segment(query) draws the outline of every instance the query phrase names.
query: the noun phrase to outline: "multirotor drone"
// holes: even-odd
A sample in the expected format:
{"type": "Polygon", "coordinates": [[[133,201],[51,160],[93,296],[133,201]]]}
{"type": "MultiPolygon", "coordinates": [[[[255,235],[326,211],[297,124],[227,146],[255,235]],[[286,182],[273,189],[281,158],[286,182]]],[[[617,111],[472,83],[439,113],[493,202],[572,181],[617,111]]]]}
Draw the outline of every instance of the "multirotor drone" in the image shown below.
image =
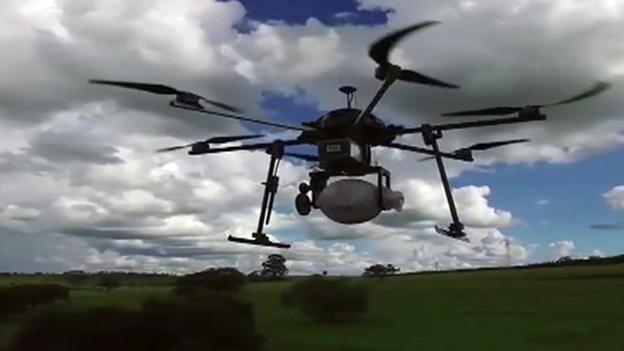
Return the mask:
{"type": "Polygon", "coordinates": [[[390,86],[397,81],[401,81],[455,90],[460,87],[398,66],[388,61],[389,53],[396,44],[407,35],[440,22],[430,21],[416,24],[394,32],[373,43],[369,49],[369,55],[378,65],[375,71],[375,78],[382,81],[382,85],[364,109],[358,109],[351,106],[357,89],[348,85],[339,88],[346,96],[348,106],[330,111],[313,122],[305,122],[300,126],[290,125],[245,116],[235,107],[209,99],[190,92],[177,90],[166,85],[91,79],[91,83],[117,86],[145,91],[157,94],[174,96],[170,106],[200,113],[300,132],[299,136],[291,140],[276,140],[268,142],[216,147],[216,145],[263,137],[260,135],[219,136],[188,144],[157,150],[163,152],[189,148],[188,155],[199,155],[248,150],[264,150],[270,155],[270,159],[257,228],[251,238],[227,237],[232,242],[284,248],[290,248],[289,244],[271,241],[263,227],[269,224],[279,183],[278,170],[282,157],[291,157],[317,163],[317,167],[309,173],[309,182],[300,184],[295,206],[299,215],[306,216],[314,209],[319,209],[329,218],[337,222],[347,224],[363,223],[374,219],[381,211],[400,210],[403,205],[403,194],[391,189],[391,176],[389,171],[372,163],[372,147],[384,147],[419,153],[435,159],[448,204],[452,221],[447,228],[435,227],[438,233],[456,239],[467,241],[464,226],[459,218],[444,165],[443,158],[473,162],[473,152],[528,141],[528,139],[518,139],[479,143],[449,152],[439,150],[438,142],[446,131],[470,128],[547,120],[546,115],[541,112],[542,108],[567,104],[599,94],[609,88],[609,84],[599,81],[591,89],[552,104],[519,106],[504,106],[443,114],[443,116],[507,116],[492,119],[410,127],[387,124],[377,117],[372,112],[390,86]],[[421,134],[426,148],[396,142],[397,137],[408,134],[421,134]],[[318,155],[286,152],[287,147],[304,144],[317,146],[318,155]],[[376,174],[376,185],[356,178],[376,174]],[[228,112],[219,112],[205,108],[205,103],[228,112]],[[328,184],[329,180],[337,177],[344,178],[328,184]]]}

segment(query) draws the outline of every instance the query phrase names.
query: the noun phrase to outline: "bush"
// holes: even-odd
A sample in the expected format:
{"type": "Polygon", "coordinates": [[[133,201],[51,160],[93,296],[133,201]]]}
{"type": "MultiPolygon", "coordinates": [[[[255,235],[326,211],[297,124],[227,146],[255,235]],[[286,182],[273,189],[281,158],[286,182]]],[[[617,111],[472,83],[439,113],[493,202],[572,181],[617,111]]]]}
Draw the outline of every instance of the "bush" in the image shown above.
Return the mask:
{"type": "Polygon", "coordinates": [[[30,308],[34,308],[40,305],[52,303],[60,300],[69,301],[69,289],[65,286],[54,284],[26,284],[22,285],[17,285],[6,288],[0,289],[0,318],[11,314],[22,313],[30,308]]]}
{"type": "Polygon", "coordinates": [[[23,297],[16,293],[15,289],[9,288],[2,288],[0,291],[0,319],[13,314],[23,313],[28,309],[28,305],[23,297]]]}
{"type": "Polygon", "coordinates": [[[282,297],[282,302],[287,306],[293,308],[297,308],[304,313],[312,317],[318,322],[325,323],[348,322],[353,322],[368,310],[369,295],[368,290],[364,285],[351,283],[348,279],[343,278],[339,279],[328,279],[320,277],[312,277],[295,283],[282,297]]]}
{"type": "Polygon", "coordinates": [[[128,310],[120,308],[98,308],[82,312],[72,312],[56,310],[48,310],[37,315],[24,326],[9,351],[27,351],[59,350],[76,351],[80,350],[107,351],[128,351],[132,350],[169,351],[221,350],[225,351],[260,350],[261,338],[256,334],[252,306],[220,293],[199,295],[193,294],[185,298],[150,298],[144,301],[140,310],[128,310]]]}
{"type": "Polygon", "coordinates": [[[200,272],[187,275],[176,279],[174,293],[181,295],[205,291],[213,291],[234,293],[239,291],[245,283],[246,279],[244,274],[234,268],[213,268],[200,272]]]}
{"type": "Polygon", "coordinates": [[[98,278],[97,285],[102,287],[109,291],[118,287],[121,286],[121,280],[117,277],[113,275],[109,274],[104,274],[99,279],[98,278]]]}

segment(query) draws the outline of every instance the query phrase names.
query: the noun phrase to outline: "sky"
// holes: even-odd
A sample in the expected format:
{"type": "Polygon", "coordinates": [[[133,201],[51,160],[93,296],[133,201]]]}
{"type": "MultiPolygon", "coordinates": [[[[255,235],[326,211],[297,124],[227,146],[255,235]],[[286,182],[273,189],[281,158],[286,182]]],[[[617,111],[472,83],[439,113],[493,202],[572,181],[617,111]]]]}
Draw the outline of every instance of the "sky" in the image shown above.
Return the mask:
{"type": "MultiPolygon", "coordinates": [[[[0,271],[43,272],[117,270],[184,273],[216,266],[234,266],[247,273],[259,268],[267,254],[282,252],[292,273],[358,274],[373,263],[392,263],[407,271],[505,265],[508,254],[515,265],[554,259],[564,256],[614,255],[624,253],[624,38],[624,0],[423,1],[395,0],[249,0],[241,1],[185,0],[7,0],[0,3],[0,44],[6,49],[0,59],[0,271]],[[443,112],[500,105],[527,105],[561,100],[604,80],[613,84],[610,90],[590,100],[544,110],[549,119],[543,122],[446,132],[440,146],[448,151],[479,142],[529,137],[531,142],[475,153],[475,163],[446,162],[459,212],[471,242],[465,243],[435,234],[433,225],[448,225],[450,217],[434,162],[418,162],[419,155],[381,148],[375,149],[375,160],[393,173],[393,187],[406,195],[403,212],[385,212],[371,222],[349,226],[333,223],[317,211],[304,218],[293,211],[297,184],[307,179],[310,164],[286,159],[280,167],[281,184],[271,225],[266,230],[277,240],[293,244],[285,251],[226,242],[227,235],[248,236],[255,229],[268,157],[263,151],[201,156],[153,152],[158,148],[224,135],[263,132],[267,140],[297,136],[291,132],[195,114],[170,108],[166,97],[88,84],[90,78],[164,83],[244,108],[247,114],[295,125],[345,105],[337,87],[349,84],[358,87],[357,107],[364,106],[381,83],[374,79],[374,62],[365,54],[372,41],[390,31],[425,20],[442,23],[404,39],[389,57],[397,64],[462,86],[454,91],[397,82],[373,112],[388,123],[410,126],[449,121],[443,112]]],[[[423,145],[417,135],[401,137],[403,144],[423,145]]]]}

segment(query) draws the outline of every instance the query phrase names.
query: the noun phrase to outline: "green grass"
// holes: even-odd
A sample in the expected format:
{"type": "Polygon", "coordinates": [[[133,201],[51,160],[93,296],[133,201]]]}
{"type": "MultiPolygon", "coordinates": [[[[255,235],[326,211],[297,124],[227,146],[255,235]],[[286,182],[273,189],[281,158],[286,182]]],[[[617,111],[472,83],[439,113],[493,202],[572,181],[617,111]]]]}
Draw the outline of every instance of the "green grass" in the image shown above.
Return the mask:
{"type": "MultiPolygon", "coordinates": [[[[373,279],[362,280],[371,287],[371,309],[364,319],[353,325],[317,325],[297,312],[285,308],[279,301],[281,293],[288,288],[290,282],[250,284],[243,290],[243,297],[254,303],[259,332],[266,337],[265,350],[325,350],[452,350],[624,350],[624,265],[586,267],[546,268],[541,269],[399,276],[383,280],[373,279]]],[[[163,287],[135,287],[120,289],[109,293],[99,290],[80,290],[72,292],[72,306],[79,308],[111,304],[133,307],[138,305],[143,298],[152,294],[166,294],[168,290],[163,287]]],[[[0,325],[0,338],[7,338],[14,333],[22,316],[0,325]]]]}

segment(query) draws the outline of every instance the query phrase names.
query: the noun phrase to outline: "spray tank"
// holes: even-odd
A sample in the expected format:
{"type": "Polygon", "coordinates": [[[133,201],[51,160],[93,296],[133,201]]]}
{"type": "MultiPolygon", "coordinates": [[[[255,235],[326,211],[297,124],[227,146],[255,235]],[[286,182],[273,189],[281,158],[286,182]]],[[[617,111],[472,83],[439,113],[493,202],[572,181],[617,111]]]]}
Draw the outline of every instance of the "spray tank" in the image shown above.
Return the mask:
{"type": "Polygon", "coordinates": [[[363,223],[371,220],[378,216],[381,211],[394,210],[401,211],[404,203],[404,197],[402,193],[383,187],[380,192],[377,185],[371,183],[364,180],[351,178],[336,181],[328,185],[320,194],[316,202],[316,204],[327,217],[336,222],[347,224],[352,224],[363,223]]]}

